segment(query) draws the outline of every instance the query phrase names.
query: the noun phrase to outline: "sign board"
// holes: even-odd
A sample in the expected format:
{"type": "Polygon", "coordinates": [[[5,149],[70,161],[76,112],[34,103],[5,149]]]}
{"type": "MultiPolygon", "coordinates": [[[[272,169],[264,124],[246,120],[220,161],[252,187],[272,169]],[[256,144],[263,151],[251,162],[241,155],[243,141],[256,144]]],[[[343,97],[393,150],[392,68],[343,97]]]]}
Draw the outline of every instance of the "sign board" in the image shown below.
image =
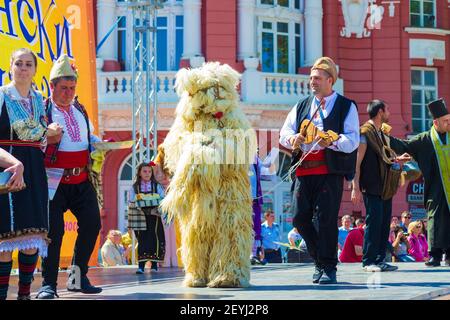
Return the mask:
{"type": "Polygon", "coordinates": [[[414,181],[411,181],[408,186],[406,194],[407,194],[407,202],[410,203],[419,204],[423,204],[424,202],[424,181],[422,175],[420,178],[414,181]]]}

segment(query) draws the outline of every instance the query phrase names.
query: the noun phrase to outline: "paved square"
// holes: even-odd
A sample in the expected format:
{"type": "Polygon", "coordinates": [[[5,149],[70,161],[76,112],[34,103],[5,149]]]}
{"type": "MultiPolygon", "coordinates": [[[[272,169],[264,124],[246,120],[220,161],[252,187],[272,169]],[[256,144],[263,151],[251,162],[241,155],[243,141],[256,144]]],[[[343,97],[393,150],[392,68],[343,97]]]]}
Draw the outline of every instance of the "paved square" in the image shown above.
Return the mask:
{"type": "MultiPolygon", "coordinates": [[[[144,275],[135,275],[136,268],[132,266],[107,268],[94,268],[89,271],[89,277],[92,283],[103,287],[103,293],[96,295],[90,295],[68,292],[64,286],[68,275],[64,272],[60,272],[58,290],[61,299],[98,300],[120,300],[213,299],[238,300],[387,300],[434,299],[441,296],[450,294],[450,267],[427,268],[423,263],[398,263],[399,270],[394,272],[376,273],[368,273],[363,271],[360,264],[338,264],[338,285],[314,285],[311,280],[313,269],[313,264],[275,264],[263,266],[256,266],[252,267],[251,282],[252,286],[248,288],[185,288],[181,286],[184,274],[181,269],[171,268],[161,268],[155,273],[151,273],[148,269],[144,275]]],[[[16,299],[18,276],[12,276],[8,299],[16,299]]],[[[33,299],[41,283],[41,275],[37,274],[32,286],[33,299]]]]}

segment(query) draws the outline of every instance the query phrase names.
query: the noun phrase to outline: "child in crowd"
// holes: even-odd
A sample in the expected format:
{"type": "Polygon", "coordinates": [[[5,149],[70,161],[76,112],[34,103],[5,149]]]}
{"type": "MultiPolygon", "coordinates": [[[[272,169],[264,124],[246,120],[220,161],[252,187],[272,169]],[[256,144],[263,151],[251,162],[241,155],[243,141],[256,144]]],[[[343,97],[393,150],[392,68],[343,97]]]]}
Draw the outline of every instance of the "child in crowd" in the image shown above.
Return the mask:
{"type": "Polygon", "coordinates": [[[152,161],[148,163],[143,163],[138,166],[135,181],[129,193],[129,204],[131,208],[138,208],[137,212],[143,213],[145,220],[145,224],[134,230],[138,241],[138,259],[139,267],[135,274],[143,274],[146,262],[151,260],[151,271],[158,271],[158,262],[163,262],[165,254],[165,237],[163,223],[160,212],[158,208],[160,202],[164,196],[164,189],[157,181],[154,174],[155,163],[152,161]]]}

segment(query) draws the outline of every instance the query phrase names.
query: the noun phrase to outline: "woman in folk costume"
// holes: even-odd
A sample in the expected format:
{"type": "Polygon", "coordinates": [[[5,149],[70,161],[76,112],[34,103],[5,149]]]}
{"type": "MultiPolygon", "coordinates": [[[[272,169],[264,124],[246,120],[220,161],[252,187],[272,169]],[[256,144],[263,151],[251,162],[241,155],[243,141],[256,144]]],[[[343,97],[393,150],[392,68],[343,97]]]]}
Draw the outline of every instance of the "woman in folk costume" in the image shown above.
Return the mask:
{"type": "Polygon", "coordinates": [[[439,99],[428,104],[428,108],[433,118],[433,124],[430,130],[417,135],[409,140],[400,140],[391,136],[390,139],[391,148],[399,154],[406,152],[416,160],[423,175],[424,179],[424,203],[428,213],[428,244],[430,259],[425,264],[430,267],[435,267],[440,266],[443,253],[446,254],[445,266],[450,266],[450,133],[450,115],[443,100],[439,99]]]}
{"type": "Polygon", "coordinates": [[[181,98],[176,109],[176,119],[163,144],[165,154],[164,167],[168,169],[171,179],[166,196],[160,207],[169,214],[169,219],[176,217],[181,233],[181,255],[186,274],[184,285],[192,287],[244,287],[249,285],[250,275],[250,260],[248,256],[251,251],[253,238],[252,221],[252,201],[248,171],[256,153],[256,136],[244,114],[238,106],[239,96],[236,89],[240,75],[228,65],[221,65],[217,62],[210,62],[197,69],[183,69],[178,72],[176,79],[177,93],[181,98]]]}
{"type": "Polygon", "coordinates": [[[139,267],[135,274],[143,274],[146,262],[151,260],[151,271],[158,271],[157,262],[164,262],[165,250],[165,239],[163,222],[158,208],[160,201],[164,196],[164,188],[156,181],[153,168],[157,165],[152,161],[148,163],[142,163],[138,166],[135,181],[129,193],[129,199],[130,209],[137,209],[144,217],[142,226],[136,225],[132,225],[129,219],[129,227],[134,229],[138,242],[138,259],[139,267]]]}
{"type": "Polygon", "coordinates": [[[62,129],[54,123],[47,127],[42,95],[32,88],[32,80],[36,72],[37,62],[36,56],[29,49],[19,49],[12,54],[11,61],[11,69],[12,83],[0,88],[0,147],[6,150],[24,164],[23,181],[15,188],[11,189],[9,193],[0,195],[0,299],[6,299],[10,272],[12,267],[12,253],[15,249],[19,249],[19,286],[18,299],[30,299],[30,287],[38,256],[46,257],[47,253],[48,237],[48,192],[46,172],[44,166],[44,154],[42,150],[46,145],[47,136],[56,136],[62,129]]]}

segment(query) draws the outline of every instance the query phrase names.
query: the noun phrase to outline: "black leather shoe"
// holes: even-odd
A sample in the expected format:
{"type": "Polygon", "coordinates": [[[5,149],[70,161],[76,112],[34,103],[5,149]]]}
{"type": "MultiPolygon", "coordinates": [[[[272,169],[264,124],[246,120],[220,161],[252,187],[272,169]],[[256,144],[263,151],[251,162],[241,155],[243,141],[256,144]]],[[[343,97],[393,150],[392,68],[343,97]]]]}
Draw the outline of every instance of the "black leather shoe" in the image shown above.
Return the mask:
{"type": "Polygon", "coordinates": [[[72,283],[68,283],[68,285],[67,290],[73,292],[80,292],[86,294],[97,294],[102,292],[102,288],[93,286],[90,283],[89,279],[85,276],[81,278],[81,283],[79,287],[78,288],[77,284],[72,283]]]}
{"type": "Polygon", "coordinates": [[[19,295],[17,298],[17,300],[31,300],[31,296],[29,295],[19,295]]]}
{"type": "Polygon", "coordinates": [[[323,275],[322,276],[319,281],[319,284],[324,284],[322,285],[329,284],[336,284],[337,282],[336,271],[335,269],[331,269],[329,270],[325,270],[323,275]]]}
{"type": "Polygon", "coordinates": [[[313,275],[313,283],[319,283],[320,280],[323,275],[324,271],[323,268],[317,265],[315,267],[315,271],[313,275]]]}
{"type": "Polygon", "coordinates": [[[39,290],[37,295],[36,298],[39,299],[55,299],[55,297],[59,297],[57,293],[56,288],[49,285],[45,285],[39,290]]]}
{"type": "Polygon", "coordinates": [[[440,261],[441,260],[434,257],[432,257],[428,260],[430,261],[425,262],[425,265],[429,267],[439,267],[441,265],[440,261]]]}

